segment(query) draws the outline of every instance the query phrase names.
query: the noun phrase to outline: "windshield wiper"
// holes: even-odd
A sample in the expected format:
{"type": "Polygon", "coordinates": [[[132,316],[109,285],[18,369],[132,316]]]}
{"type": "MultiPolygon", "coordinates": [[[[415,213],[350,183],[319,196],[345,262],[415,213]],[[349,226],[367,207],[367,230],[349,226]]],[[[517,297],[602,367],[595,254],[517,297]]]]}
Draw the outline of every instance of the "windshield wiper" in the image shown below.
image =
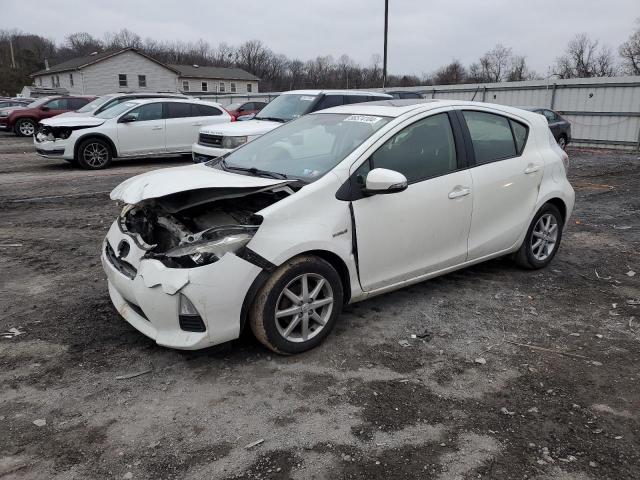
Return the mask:
{"type": "Polygon", "coordinates": [[[287,175],[283,173],[269,171],[267,170],[263,170],[253,167],[248,168],[246,167],[231,166],[226,163],[226,159],[223,158],[220,163],[224,168],[226,170],[232,170],[250,173],[257,176],[264,176],[277,179],[288,179],[287,175]]]}
{"type": "Polygon", "coordinates": [[[273,121],[281,123],[286,123],[286,120],[282,118],[274,117],[254,117],[255,120],[262,120],[273,121]]]}

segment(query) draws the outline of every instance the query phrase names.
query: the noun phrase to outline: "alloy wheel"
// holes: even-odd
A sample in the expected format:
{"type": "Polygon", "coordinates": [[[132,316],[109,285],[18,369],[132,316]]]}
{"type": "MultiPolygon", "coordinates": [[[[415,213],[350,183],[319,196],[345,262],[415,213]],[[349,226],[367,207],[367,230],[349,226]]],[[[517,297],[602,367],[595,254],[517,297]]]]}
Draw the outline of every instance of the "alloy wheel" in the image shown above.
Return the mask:
{"type": "Polygon", "coordinates": [[[313,338],[323,330],[330,318],[333,309],[334,301],[333,291],[329,282],[322,275],[314,273],[306,273],[298,276],[288,283],[280,294],[276,303],[275,312],[275,319],[276,327],[281,336],[290,342],[305,342],[313,338]]]}
{"type": "Polygon", "coordinates": [[[35,129],[34,124],[28,121],[22,121],[18,127],[20,132],[23,136],[32,136],[34,133],[35,129]]]}
{"type": "Polygon", "coordinates": [[[534,258],[539,261],[544,261],[552,254],[556,246],[558,237],[558,223],[556,217],[550,213],[546,213],[539,218],[532,232],[531,241],[531,252],[534,258]]]}
{"type": "Polygon", "coordinates": [[[103,144],[99,143],[90,143],[85,146],[82,154],[84,162],[91,167],[96,168],[104,166],[108,161],[109,157],[109,153],[107,149],[103,144]]]}

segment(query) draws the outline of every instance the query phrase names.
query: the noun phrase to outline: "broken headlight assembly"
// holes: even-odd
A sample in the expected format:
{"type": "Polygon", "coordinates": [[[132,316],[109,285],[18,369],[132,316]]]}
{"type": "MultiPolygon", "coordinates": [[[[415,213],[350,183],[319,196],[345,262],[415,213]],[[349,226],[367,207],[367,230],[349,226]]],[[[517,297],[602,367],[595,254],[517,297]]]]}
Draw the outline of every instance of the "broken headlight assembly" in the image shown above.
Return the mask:
{"type": "Polygon", "coordinates": [[[210,264],[216,262],[227,253],[235,253],[242,249],[251,239],[257,230],[257,226],[240,226],[217,227],[187,237],[185,242],[162,253],[148,256],[163,260],[166,265],[175,268],[191,268],[210,264]]]}

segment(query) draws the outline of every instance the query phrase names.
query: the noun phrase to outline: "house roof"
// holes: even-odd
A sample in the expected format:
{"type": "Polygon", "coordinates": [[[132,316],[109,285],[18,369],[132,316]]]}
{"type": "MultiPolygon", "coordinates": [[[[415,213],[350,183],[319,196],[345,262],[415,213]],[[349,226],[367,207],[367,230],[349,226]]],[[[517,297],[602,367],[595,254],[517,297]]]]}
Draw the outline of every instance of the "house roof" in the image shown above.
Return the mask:
{"type": "Polygon", "coordinates": [[[180,77],[212,79],[218,79],[241,80],[256,81],[260,80],[259,78],[242,69],[238,68],[217,67],[207,66],[179,65],[168,65],[173,69],[179,72],[180,77]]]}
{"type": "Polygon", "coordinates": [[[78,70],[90,65],[120,54],[129,51],[134,52],[178,74],[178,71],[171,67],[164,64],[134,48],[126,48],[124,49],[103,51],[90,55],[74,58],[52,66],[48,69],[40,70],[31,74],[31,77],[67,71],[78,70]]]}

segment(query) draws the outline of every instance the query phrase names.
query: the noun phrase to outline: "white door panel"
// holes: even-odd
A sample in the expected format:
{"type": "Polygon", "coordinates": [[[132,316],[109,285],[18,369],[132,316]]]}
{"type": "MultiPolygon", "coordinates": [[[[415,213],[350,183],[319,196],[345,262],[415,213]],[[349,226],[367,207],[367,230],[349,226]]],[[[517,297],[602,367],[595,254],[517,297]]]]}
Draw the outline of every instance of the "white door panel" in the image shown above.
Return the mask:
{"type": "Polygon", "coordinates": [[[533,153],[524,153],[519,157],[502,160],[478,166],[470,170],[473,181],[473,214],[469,239],[469,259],[471,260],[511,248],[528,226],[528,221],[536,204],[540,184],[543,172],[543,162],[538,153],[532,150],[533,153]]]}
{"type": "Polygon", "coordinates": [[[165,119],[157,119],[159,120],[138,121],[126,123],[117,123],[118,152],[119,156],[131,156],[155,154],[161,154],[165,152],[165,119]]]}
{"type": "Polygon", "coordinates": [[[359,268],[362,287],[365,292],[464,262],[467,255],[467,242],[471,217],[473,198],[471,174],[467,169],[439,177],[412,184],[403,192],[366,197],[353,202],[356,231],[359,268]]]}

